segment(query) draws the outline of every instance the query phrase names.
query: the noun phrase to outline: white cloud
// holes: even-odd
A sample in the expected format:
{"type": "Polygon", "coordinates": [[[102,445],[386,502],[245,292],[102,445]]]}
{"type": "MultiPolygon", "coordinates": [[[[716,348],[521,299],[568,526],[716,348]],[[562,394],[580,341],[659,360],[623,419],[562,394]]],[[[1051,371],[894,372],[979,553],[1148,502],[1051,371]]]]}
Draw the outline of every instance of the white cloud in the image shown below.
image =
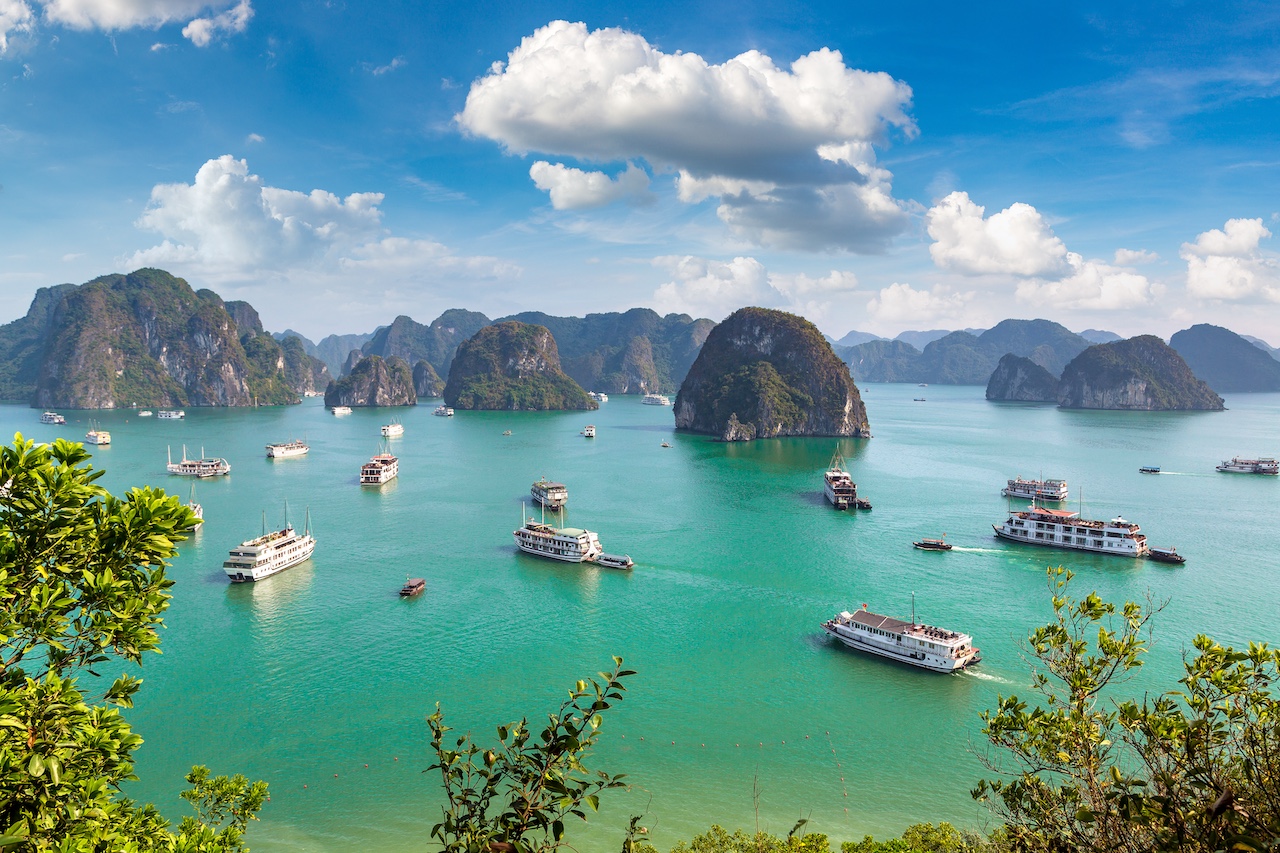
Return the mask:
{"type": "Polygon", "coordinates": [[[30,6],[23,0],[0,0],[0,56],[8,51],[8,36],[12,33],[21,33],[30,32],[34,24],[34,13],[30,6]]]}
{"type": "Polygon", "coordinates": [[[680,312],[720,319],[737,309],[748,305],[785,308],[813,319],[821,317],[829,307],[831,298],[855,291],[859,282],[852,272],[834,270],[817,278],[804,273],[770,273],[762,263],[753,257],[737,257],[730,261],[721,261],[689,255],[655,257],[652,264],[664,270],[670,280],[659,286],[652,296],[659,312],[680,312]]]}
{"type": "Polygon", "coordinates": [[[649,177],[644,170],[632,164],[613,178],[600,171],[587,171],[539,160],[532,165],[529,173],[538,189],[548,192],[554,209],[569,210],[600,207],[621,199],[645,201],[651,198],[649,191],[649,177]]]}
{"type": "Polygon", "coordinates": [[[1047,281],[1033,279],[1019,282],[1016,293],[1018,299],[1032,304],[1064,309],[1113,310],[1129,309],[1150,303],[1160,290],[1143,275],[1096,260],[1085,260],[1078,253],[1068,252],[1066,259],[1072,273],[1057,280],[1047,281]]]}
{"type": "Polygon", "coordinates": [[[396,56],[386,64],[378,66],[371,63],[363,63],[363,67],[370,73],[375,76],[381,76],[396,70],[407,64],[407,60],[402,56],[396,56]]]}
{"type": "Polygon", "coordinates": [[[1115,251],[1114,257],[1115,263],[1119,266],[1138,266],[1153,263],[1160,259],[1158,254],[1144,249],[1134,250],[1120,248],[1115,251]]]}
{"type": "Polygon", "coordinates": [[[322,189],[304,193],[267,186],[258,175],[249,174],[247,162],[227,155],[206,162],[197,172],[194,183],[160,184],[153,188],[148,206],[136,225],[159,233],[165,238],[161,244],[133,255],[134,265],[162,265],[175,262],[198,263],[210,269],[225,270],[286,266],[320,256],[332,248],[356,244],[379,234],[381,193],[354,193],[343,199],[322,189]]]}
{"type": "Polygon", "coordinates": [[[1205,299],[1237,301],[1260,298],[1272,302],[1280,302],[1280,265],[1274,256],[1261,252],[1261,240],[1273,236],[1260,219],[1229,219],[1222,230],[1214,229],[1201,233],[1194,243],[1183,243],[1180,255],[1187,263],[1187,289],[1192,295],[1205,299]]]}
{"type": "Polygon", "coordinates": [[[245,140],[246,144],[256,144],[265,142],[265,137],[256,133],[250,133],[245,140]]]}
{"type": "Polygon", "coordinates": [[[973,291],[958,293],[944,285],[937,285],[929,290],[918,290],[905,283],[894,283],[882,289],[867,303],[866,310],[880,325],[906,325],[912,328],[929,328],[935,320],[948,321],[948,329],[962,324],[955,322],[958,315],[963,315],[976,295],[973,291]]]}
{"type": "Polygon", "coordinates": [[[198,47],[208,46],[212,41],[226,34],[241,33],[245,31],[254,13],[249,0],[240,0],[235,6],[214,16],[195,18],[183,28],[182,35],[188,38],[198,47]]]}
{"type": "Polygon", "coordinates": [[[973,203],[966,192],[956,190],[929,210],[926,219],[929,236],[934,240],[929,252],[938,267],[953,270],[967,275],[1008,274],[1023,276],[1057,276],[1069,273],[1066,247],[1035,208],[1022,202],[984,219],[985,207],[973,203]]]}
{"type": "Polygon", "coordinates": [[[678,197],[688,203],[719,195],[719,215],[740,235],[767,245],[876,250],[906,226],[906,215],[890,193],[890,174],[875,167],[873,144],[883,144],[894,129],[911,136],[916,128],[908,113],[911,88],[887,74],[850,69],[838,51],[817,50],[780,69],[769,56],[753,50],[716,65],[693,53],[664,53],[637,34],[614,28],[589,32],[584,24],[555,21],[524,38],[505,63],[495,62],[488,73],[472,83],[464,109],[454,118],[467,133],[495,140],[514,153],[539,152],[600,163],[645,159],[656,172],[676,172],[678,197]],[[816,222],[831,223],[817,237],[807,233],[816,222]]]}
{"type": "Polygon", "coordinates": [[[411,277],[415,275],[433,275],[441,272],[464,273],[470,278],[515,278],[522,272],[520,266],[495,257],[477,256],[461,256],[443,244],[429,240],[388,237],[378,241],[353,247],[347,256],[339,259],[339,267],[343,270],[398,274],[411,277]]]}

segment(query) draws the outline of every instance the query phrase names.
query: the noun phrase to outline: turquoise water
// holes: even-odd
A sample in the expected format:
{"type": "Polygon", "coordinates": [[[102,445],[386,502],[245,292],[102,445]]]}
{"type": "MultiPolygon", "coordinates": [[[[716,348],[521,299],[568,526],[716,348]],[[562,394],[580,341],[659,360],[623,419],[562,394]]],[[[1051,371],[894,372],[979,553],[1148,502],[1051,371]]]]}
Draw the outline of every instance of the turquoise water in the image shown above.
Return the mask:
{"type": "MultiPolygon", "coordinates": [[[[356,485],[359,464],[378,450],[389,409],[333,418],[313,399],[296,408],[190,411],[182,423],[94,412],[116,441],[96,454],[113,491],[149,481],[186,496],[190,481],[164,475],[165,445],[228,457],[231,476],[195,485],[207,524],[179,553],[162,654],[146,661],[140,702],[128,716],[145,740],[131,794],[180,817],[182,776],[193,762],[269,781],[272,798],[249,839],[255,852],[423,849],[438,813],[438,778],[421,772],[429,762],[425,717],[439,701],[452,725],[488,737],[496,724],[552,708],[572,682],[622,654],[638,673],[594,760],[597,767],[628,774],[633,789],[606,795],[602,814],[576,834],[578,850],[616,850],[627,815],[643,811],[660,848],[718,823],[750,829],[759,817],[761,827],[785,833],[799,816],[838,840],[894,832],[914,821],[946,819],[977,828],[987,817],[967,794],[981,774],[978,713],[1029,682],[1017,642],[1049,615],[1044,568],[1062,562],[1078,571],[1077,593],[1168,599],[1139,689],[1172,682],[1197,631],[1230,643],[1279,640],[1280,563],[1271,544],[1280,508],[1280,480],[1213,472],[1224,456],[1277,454],[1280,395],[1237,395],[1225,413],[1159,414],[1060,411],[1050,406],[988,404],[980,388],[871,385],[864,389],[875,439],[839,442],[872,513],[837,514],[821,498],[821,475],[837,442],[826,438],[727,445],[673,432],[671,411],[617,395],[597,413],[469,413],[433,418],[430,405],[395,411],[407,433],[391,443],[401,460],[399,479],[377,491],[356,485]],[[1042,475],[1069,479],[1074,510],[1082,487],[1085,515],[1137,520],[1154,546],[1176,545],[1189,559],[1182,567],[1037,549],[994,541],[990,527],[1007,509],[998,489],[1008,477],[1042,475]],[[825,640],[819,622],[865,601],[880,612],[907,617],[913,590],[920,619],[973,634],[985,661],[964,675],[939,676],[861,655],[825,640]],[[543,475],[569,484],[569,522],[598,531],[605,548],[637,560],[632,574],[551,563],[515,553],[512,538],[530,482],[543,475]],[[229,585],[219,566],[228,548],[281,520],[286,499],[296,524],[309,506],[319,546],[312,561],[257,585],[229,585]],[[297,436],[310,441],[309,457],[265,460],[263,444],[297,436]],[[946,532],[951,553],[916,552],[912,539],[946,532]],[[426,594],[405,602],[395,594],[408,574],[427,579],[426,594]],[[1143,464],[1161,465],[1168,475],[1139,475],[1143,464]],[[590,421],[600,429],[594,441],[577,434],[590,421]]],[[[0,406],[0,427],[36,438],[82,437],[90,413],[70,411],[66,428],[41,426],[37,410],[0,406]]]]}

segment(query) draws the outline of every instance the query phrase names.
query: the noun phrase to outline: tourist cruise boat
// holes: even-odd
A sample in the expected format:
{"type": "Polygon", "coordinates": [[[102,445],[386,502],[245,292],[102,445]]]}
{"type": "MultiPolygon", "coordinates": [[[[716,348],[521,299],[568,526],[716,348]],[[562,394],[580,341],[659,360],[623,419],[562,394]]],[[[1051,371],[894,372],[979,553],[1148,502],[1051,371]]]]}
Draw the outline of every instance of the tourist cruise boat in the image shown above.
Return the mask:
{"type": "Polygon", "coordinates": [[[433,411],[433,415],[444,417],[453,417],[455,413],[453,409],[444,405],[440,405],[433,411]]]}
{"type": "Polygon", "coordinates": [[[1262,475],[1280,475],[1280,466],[1275,458],[1268,458],[1248,459],[1234,456],[1231,460],[1224,461],[1215,468],[1220,472],[1261,474],[1262,475]]]}
{"type": "Polygon", "coordinates": [[[1081,519],[1076,512],[1039,507],[1034,505],[1029,510],[1011,513],[1004,524],[992,525],[997,537],[1021,543],[1137,558],[1149,553],[1146,537],[1140,533],[1139,526],[1120,517],[1107,521],[1081,519]]]}
{"type": "Polygon", "coordinates": [[[137,413],[139,417],[152,417],[154,413],[150,410],[143,410],[137,413]]]}
{"type": "Polygon", "coordinates": [[[330,410],[334,416],[350,415],[352,411],[351,407],[347,406],[335,406],[330,410]]]}
{"type": "Polygon", "coordinates": [[[671,401],[667,396],[658,394],[646,394],[642,400],[643,405],[664,406],[671,406],[671,401]]]}
{"type": "Polygon", "coordinates": [[[306,455],[309,451],[309,445],[302,441],[297,439],[287,442],[270,444],[265,446],[266,454],[266,458],[288,458],[306,455]]]}
{"type": "Polygon", "coordinates": [[[596,427],[593,425],[588,425],[583,428],[580,434],[585,437],[590,438],[596,438],[596,427]]]}
{"type": "Polygon", "coordinates": [[[185,410],[160,410],[157,416],[158,419],[185,419],[185,410]]]}
{"type": "Polygon", "coordinates": [[[534,501],[551,510],[559,510],[567,504],[568,494],[566,485],[561,483],[548,481],[544,476],[532,485],[531,494],[534,501]]]}
{"type": "Polygon", "coordinates": [[[229,473],[231,467],[226,459],[205,457],[203,447],[200,459],[187,459],[185,444],[180,462],[173,462],[170,448],[168,459],[167,469],[170,474],[203,478],[224,475],[229,473]]]}
{"type": "Polygon", "coordinates": [[[379,486],[397,477],[398,473],[398,458],[390,453],[385,452],[373,456],[370,461],[362,465],[360,473],[360,482],[361,486],[368,485],[379,486]]]}
{"type": "Polygon", "coordinates": [[[580,563],[594,561],[603,551],[597,534],[584,529],[567,527],[559,528],[529,518],[514,534],[517,547],[526,553],[560,561],[580,563]]]}
{"type": "Polygon", "coordinates": [[[404,433],[404,426],[396,420],[391,423],[382,425],[381,428],[381,434],[385,437],[401,437],[404,433]]]}
{"type": "Polygon", "coordinates": [[[974,647],[970,635],[931,626],[904,621],[872,613],[864,603],[861,609],[852,613],[844,611],[821,625],[824,631],[849,647],[936,672],[952,673],[981,661],[980,650],[974,647]]]}
{"type": "Polygon", "coordinates": [[[230,550],[228,559],[223,563],[224,570],[232,582],[259,581],[303,562],[311,557],[316,545],[316,539],[309,532],[309,518],[304,533],[300,534],[287,522],[284,528],[244,542],[230,550]]]}
{"type": "Polygon", "coordinates": [[[588,392],[589,398],[599,403],[603,403],[608,402],[609,398],[606,393],[598,392],[588,392]]]}
{"type": "Polygon", "coordinates": [[[86,443],[96,445],[110,445],[111,441],[111,436],[109,432],[98,427],[95,423],[91,422],[91,428],[85,436],[86,443]]]}
{"type": "Polygon", "coordinates": [[[828,469],[824,474],[824,494],[827,500],[838,510],[846,510],[851,508],[870,509],[871,505],[869,501],[857,498],[857,486],[844,468],[845,462],[838,450],[834,454],[828,469]]]}
{"type": "Polygon", "coordinates": [[[1057,479],[1035,480],[1027,480],[1020,477],[1008,480],[1006,487],[1002,489],[1001,494],[1006,497],[1021,498],[1036,501],[1061,502],[1068,500],[1068,485],[1066,481],[1057,479]]]}
{"type": "Polygon", "coordinates": [[[40,416],[40,423],[44,424],[63,425],[66,423],[65,417],[55,412],[47,411],[40,416]]]}

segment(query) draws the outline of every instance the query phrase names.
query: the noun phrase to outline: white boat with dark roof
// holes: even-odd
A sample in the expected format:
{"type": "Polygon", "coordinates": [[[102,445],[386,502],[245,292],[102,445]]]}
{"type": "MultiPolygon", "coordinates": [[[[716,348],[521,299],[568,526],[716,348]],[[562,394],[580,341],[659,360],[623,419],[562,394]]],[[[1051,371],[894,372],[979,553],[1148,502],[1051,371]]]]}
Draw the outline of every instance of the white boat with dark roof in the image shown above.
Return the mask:
{"type": "Polygon", "coordinates": [[[603,552],[597,533],[583,529],[568,527],[560,528],[529,518],[513,533],[517,547],[523,552],[533,555],[561,561],[578,563],[594,561],[603,552]]]}
{"type": "Polygon", "coordinates": [[[170,420],[185,419],[185,410],[160,410],[157,416],[158,419],[170,420]]]}
{"type": "Polygon", "coordinates": [[[1141,534],[1139,526],[1120,517],[1107,521],[1082,519],[1077,512],[1040,507],[1033,504],[1027,511],[1011,512],[1004,524],[992,525],[997,537],[1011,541],[1054,548],[1084,551],[1134,558],[1147,555],[1149,551],[1146,536],[1141,534]]]}
{"type": "Polygon", "coordinates": [[[398,458],[387,451],[372,457],[370,461],[362,465],[360,473],[360,485],[378,486],[382,485],[398,476],[398,458]]]}
{"type": "Polygon", "coordinates": [[[50,411],[42,412],[40,419],[40,423],[45,424],[60,425],[64,425],[66,421],[65,417],[58,413],[50,411]]]}
{"type": "Polygon", "coordinates": [[[1238,457],[1234,457],[1230,460],[1224,461],[1216,467],[1216,471],[1231,473],[1244,473],[1275,476],[1280,474],[1280,465],[1275,458],[1259,458],[1255,459],[1238,457]]]}
{"type": "Polygon", "coordinates": [[[563,483],[548,481],[544,476],[533,484],[530,491],[534,501],[548,509],[558,511],[567,504],[568,495],[567,486],[563,483]]]}
{"type": "Polygon", "coordinates": [[[909,622],[869,612],[864,603],[861,609],[853,612],[844,611],[821,625],[823,630],[847,646],[935,672],[952,673],[979,662],[981,658],[979,649],[974,647],[971,635],[917,623],[913,620],[909,622]]]}
{"type": "Polygon", "coordinates": [[[669,397],[659,394],[646,394],[642,400],[643,405],[664,406],[670,406],[671,404],[669,397]]]}
{"type": "Polygon", "coordinates": [[[203,447],[200,459],[187,459],[185,444],[182,457],[178,463],[172,460],[171,449],[169,449],[167,469],[170,474],[182,476],[193,476],[199,478],[206,478],[228,474],[231,467],[226,459],[214,457],[205,457],[203,447]]]}
{"type": "Polygon", "coordinates": [[[309,530],[309,513],[304,531],[300,535],[287,521],[284,528],[244,542],[230,550],[228,559],[222,565],[231,582],[259,581],[304,562],[312,556],[317,542],[309,530]]]}
{"type": "Polygon", "coordinates": [[[837,510],[858,509],[871,509],[871,502],[857,497],[857,487],[849,474],[845,469],[845,462],[838,449],[833,456],[828,468],[824,475],[824,496],[837,510]]]}
{"type": "Polygon", "coordinates": [[[266,454],[266,458],[291,458],[306,455],[309,451],[309,446],[304,441],[296,439],[288,442],[271,444],[265,446],[266,454]]]}
{"type": "Polygon", "coordinates": [[[1068,497],[1068,486],[1067,481],[1059,479],[1030,480],[1019,477],[1007,481],[1007,486],[1001,490],[1002,496],[1039,501],[1058,502],[1066,501],[1068,497]]]}
{"type": "Polygon", "coordinates": [[[596,557],[595,563],[601,567],[622,570],[629,570],[633,568],[635,562],[627,555],[617,555],[602,553],[596,557]]]}

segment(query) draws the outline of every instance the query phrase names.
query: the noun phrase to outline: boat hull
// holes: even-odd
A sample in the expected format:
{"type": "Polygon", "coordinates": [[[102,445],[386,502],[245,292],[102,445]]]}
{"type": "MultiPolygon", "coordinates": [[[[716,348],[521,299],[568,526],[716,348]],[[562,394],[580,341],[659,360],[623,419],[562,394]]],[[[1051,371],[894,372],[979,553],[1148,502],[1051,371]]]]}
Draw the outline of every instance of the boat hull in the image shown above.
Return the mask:
{"type": "Polygon", "coordinates": [[[524,553],[542,558],[572,563],[578,563],[589,562],[591,558],[587,553],[567,554],[559,554],[534,548],[527,545],[521,540],[517,538],[516,542],[518,549],[524,553]]]}
{"type": "Polygon", "coordinates": [[[1139,548],[1131,552],[1126,550],[1121,551],[1084,545],[1069,544],[1064,542],[1058,542],[1025,538],[1010,534],[996,525],[992,525],[994,533],[998,538],[1015,543],[1063,550],[1082,551],[1110,556],[1122,557],[1131,559],[1147,555],[1147,550],[1139,548]]]}
{"type": "Polygon", "coordinates": [[[224,570],[232,583],[255,582],[263,580],[309,560],[314,551],[316,541],[312,540],[307,547],[288,560],[271,566],[250,567],[239,565],[231,565],[224,563],[224,570]]]}
{"type": "Polygon", "coordinates": [[[976,653],[960,661],[953,661],[952,665],[931,659],[932,656],[926,656],[922,659],[909,654],[879,646],[862,640],[855,636],[845,634],[825,624],[822,630],[849,648],[869,653],[928,671],[946,674],[957,672],[981,661],[981,655],[976,653]]]}

